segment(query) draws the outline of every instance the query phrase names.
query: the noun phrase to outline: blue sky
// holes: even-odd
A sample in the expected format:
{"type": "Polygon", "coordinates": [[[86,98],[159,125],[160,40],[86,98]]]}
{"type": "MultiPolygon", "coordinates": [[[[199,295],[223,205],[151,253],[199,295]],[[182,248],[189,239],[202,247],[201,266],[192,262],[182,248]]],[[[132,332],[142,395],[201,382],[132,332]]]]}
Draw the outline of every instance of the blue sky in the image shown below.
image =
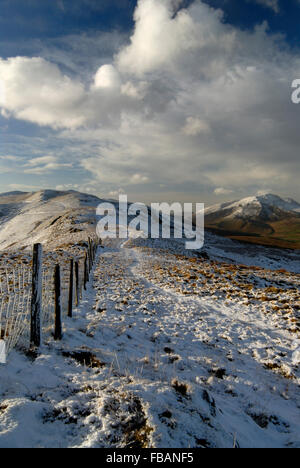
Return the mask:
{"type": "MultiPolygon", "coordinates": [[[[115,29],[129,33],[134,26],[133,13],[137,3],[136,0],[39,0],[1,0],[0,5],[1,9],[0,18],[0,51],[2,57],[8,57],[10,53],[17,55],[24,45],[22,41],[29,41],[35,39],[43,41],[70,34],[79,34],[83,32],[101,30],[108,31],[115,29]]],[[[271,31],[284,34],[291,45],[299,45],[300,39],[299,19],[300,11],[300,2],[296,0],[278,0],[280,11],[276,12],[271,8],[253,0],[204,0],[207,4],[215,8],[221,8],[225,14],[225,21],[238,27],[251,29],[257,24],[267,20],[271,31]]],[[[182,4],[189,5],[194,1],[187,0],[182,4]]]]}
{"type": "Polygon", "coordinates": [[[291,103],[291,82],[300,76],[300,0],[264,0],[138,0],[42,0],[0,0],[0,190],[33,190],[41,188],[75,189],[92,192],[104,197],[126,192],[133,199],[147,202],[161,200],[203,201],[209,203],[250,195],[262,191],[271,191],[300,199],[298,155],[300,107],[291,103]]]}

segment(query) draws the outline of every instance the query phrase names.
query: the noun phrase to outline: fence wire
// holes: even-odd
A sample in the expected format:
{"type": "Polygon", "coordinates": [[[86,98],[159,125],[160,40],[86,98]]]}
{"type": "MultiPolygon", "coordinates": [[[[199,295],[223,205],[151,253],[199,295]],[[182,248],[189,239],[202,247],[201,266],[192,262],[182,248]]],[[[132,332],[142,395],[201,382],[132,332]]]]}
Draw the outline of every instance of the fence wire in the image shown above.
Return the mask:
{"type": "Polygon", "coordinates": [[[27,266],[23,265],[9,271],[6,268],[0,279],[0,321],[1,339],[6,342],[6,350],[8,354],[16,345],[20,338],[29,327],[31,300],[31,270],[27,266]]]}
{"type": "MultiPolygon", "coordinates": [[[[20,264],[16,268],[4,269],[0,269],[0,340],[5,341],[6,351],[6,356],[19,343],[21,338],[28,342],[30,333],[31,302],[32,294],[32,264],[20,264]]],[[[69,300],[70,274],[70,254],[67,258],[61,257],[59,261],[50,261],[47,257],[43,264],[42,303],[41,326],[44,333],[52,329],[54,324],[55,299],[54,282],[54,272],[55,264],[60,264],[61,272],[61,295],[62,315],[67,317],[69,300]]],[[[75,261],[78,261],[79,267],[79,296],[81,299],[84,282],[84,260],[82,256],[74,259],[74,270],[75,272],[75,261]]],[[[74,272],[73,290],[73,304],[76,304],[76,287],[75,274],[74,272]]]]}

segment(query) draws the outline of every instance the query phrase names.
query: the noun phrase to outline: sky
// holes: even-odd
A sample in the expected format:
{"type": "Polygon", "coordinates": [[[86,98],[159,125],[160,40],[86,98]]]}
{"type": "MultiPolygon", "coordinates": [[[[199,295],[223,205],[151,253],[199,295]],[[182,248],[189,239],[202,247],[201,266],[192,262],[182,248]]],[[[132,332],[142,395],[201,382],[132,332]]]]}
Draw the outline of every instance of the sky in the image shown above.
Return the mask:
{"type": "Polygon", "coordinates": [[[270,192],[300,200],[299,167],[300,131],[300,106],[291,101],[293,80],[300,79],[300,0],[42,0],[0,0],[0,191],[31,191],[49,188],[60,190],[73,189],[95,194],[103,198],[116,198],[119,193],[126,193],[130,200],[144,202],[171,201],[214,203],[270,192]]]}

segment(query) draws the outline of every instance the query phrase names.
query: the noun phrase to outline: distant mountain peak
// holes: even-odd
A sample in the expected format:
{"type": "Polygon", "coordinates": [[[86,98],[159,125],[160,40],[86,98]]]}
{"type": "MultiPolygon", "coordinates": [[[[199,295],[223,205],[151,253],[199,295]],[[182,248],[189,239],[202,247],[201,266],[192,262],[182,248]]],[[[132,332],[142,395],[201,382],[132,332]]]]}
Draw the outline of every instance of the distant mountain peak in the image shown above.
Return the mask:
{"type": "Polygon", "coordinates": [[[267,209],[269,211],[278,209],[287,212],[296,212],[300,213],[300,204],[291,198],[282,198],[276,194],[266,193],[248,197],[238,200],[208,207],[205,211],[206,216],[223,210],[230,211],[230,216],[246,217],[246,218],[259,215],[262,211],[267,209]]]}
{"type": "Polygon", "coordinates": [[[211,228],[229,237],[239,239],[241,236],[248,241],[254,242],[254,240],[269,244],[271,238],[274,245],[282,245],[297,248],[300,242],[300,204],[291,198],[284,198],[272,193],[267,193],[243,198],[243,199],[212,206],[205,209],[205,223],[207,228],[211,228]]]}
{"type": "Polygon", "coordinates": [[[17,191],[10,191],[12,192],[8,192],[0,193],[0,197],[16,196],[20,195],[24,195],[28,193],[29,192],[17,191]]]}

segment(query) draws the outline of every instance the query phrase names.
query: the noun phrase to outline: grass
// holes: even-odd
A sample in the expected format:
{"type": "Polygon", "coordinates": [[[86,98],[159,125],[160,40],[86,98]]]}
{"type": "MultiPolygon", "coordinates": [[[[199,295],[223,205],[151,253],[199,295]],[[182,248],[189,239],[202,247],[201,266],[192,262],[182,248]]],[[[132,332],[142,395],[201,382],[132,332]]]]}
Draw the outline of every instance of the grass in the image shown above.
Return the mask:
{"type": "Polygon", "coordinates": [[[68,352],[64,351],[62,353],[63,356],[67,358],[71,358],[78,362],[80,364],[88,367],[95,368],[100,368],[105,366],[105,363],[101,362],[92,352],[84,350],[75,350],[77,351],[72,351],[68,352]]]}
{"type": "Polygon", "coordinates": [[[177,379],[173,379],[171,383],[172,389],[173,387],[175,391],[181,395],[185,397],[187,397],[189,389],[189,385],[187,383],[178,381],[177,379]]]}
{"type": "Polygon", "coordinates": [[[259,223],[242,224],[235,221],[225,223],[223,222],[207,223],[206,228],[220,235],[242,242],[262,245],[269,247],[274,247],[288,249],[300,249],[300,216],[291,216],[286,219],[278,221],[270,222],[267,224],[257,224],[259,223]]]}

